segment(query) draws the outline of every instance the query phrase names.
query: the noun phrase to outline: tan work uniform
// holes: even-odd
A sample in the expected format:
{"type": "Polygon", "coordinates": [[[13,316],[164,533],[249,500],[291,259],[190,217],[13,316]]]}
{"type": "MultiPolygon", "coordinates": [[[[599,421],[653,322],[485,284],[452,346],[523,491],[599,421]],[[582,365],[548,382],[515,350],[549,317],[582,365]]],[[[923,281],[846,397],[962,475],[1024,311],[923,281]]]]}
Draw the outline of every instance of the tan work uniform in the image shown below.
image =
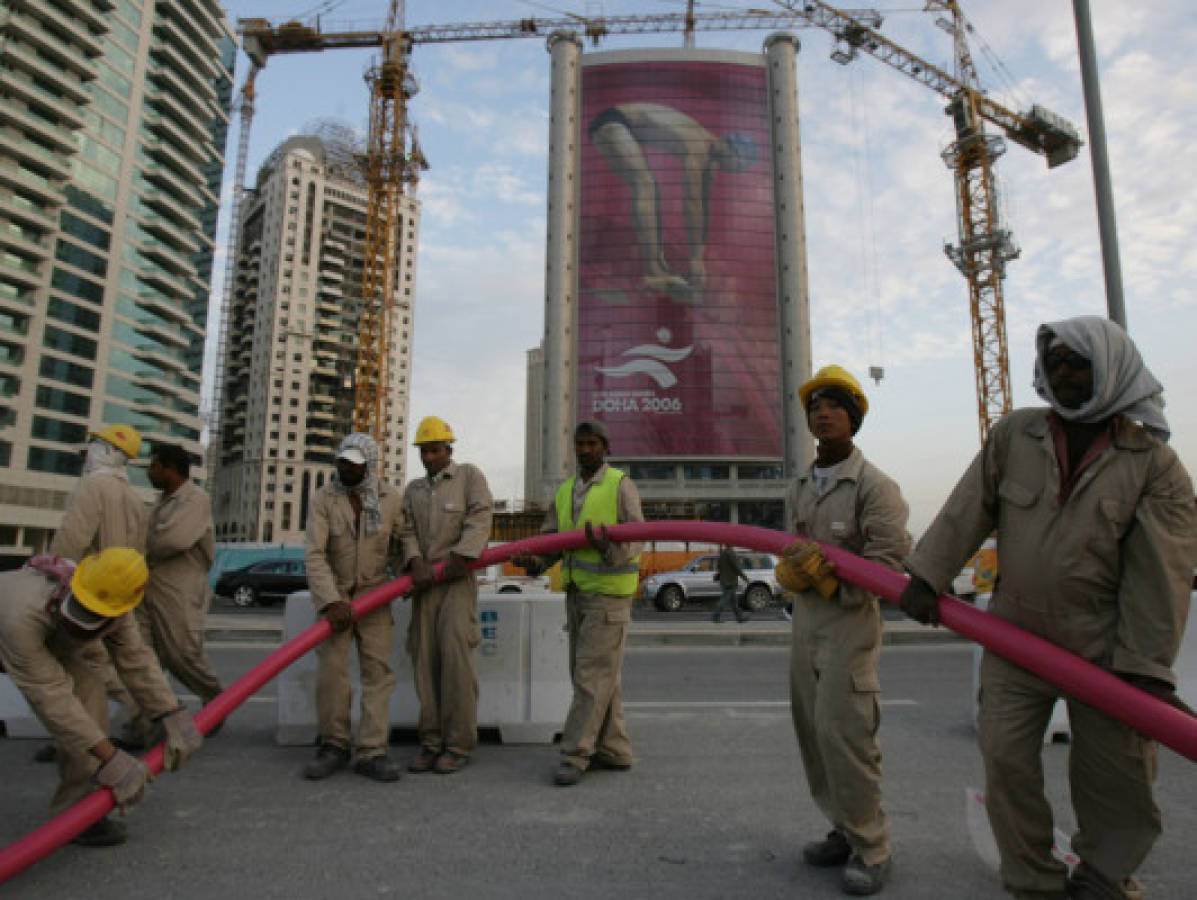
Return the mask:
{"type": "MultiPolygon", "coordinates": [[[[890,857],[888,822],[881,805],[881,751],[876,737],[880,721],[879,667],[882,625],[877,597],[858,587],[841,581],[835,594],[826,600],[814,589],[797,593],[793,609],[790,678],[792,717],[812,798],[866,865],[875,865],[890,857]]],[[[912,543],[906,528],[908,509],[896,483],[868,461],[857,447],[840,463],[832,480],[820,494],[809,471],[796,479],[790,494],[794,533],[838,547],[897,570],[912,543]]]]}
{"type": "MultiPolygon", "coordinates": [[[[632,597],[620,597],[578,591],[572,584],[566,594],[567,627],[569,642],[569,664],[574,692],[562,735],[561,750],[564,760],[584,771],[589,767],[592,754],[616,765],[632,765],[634,759],[623,713],[621,685],[622,660],[631,616],[632,597]]],[[[617,493],[618,524],[644,521],[638,490],[628,476],[620,480],[617,493]]],[[[573,519],[577,522],[588,490],[603,481],[608,468],[605,462],[588,480],[578,471],[572,496],[573,519]]],[[[640,555],[642,543],[613,544],[604,562],[615,569],[640,555]]],[[[549,509],[540,532],[555,533],[559,530],[555,503],[549,509]]]]}
{"type": "MultiPolygon", "coordinates": [[[[126,479],[106,472],[93,472],[82,477],[72,493],[65,516],[48,549],[51,554],[78,562],[88,555],[110,547],[130,547],[144,554],[147,516],[146,506],[126,479]]],[[[94,655],[96,664],[104,667],[107,695],[124,706],[129,719],[130,737],[141,741],[146,736],[138,733],[139,707],[121,682],[111,664],[103,660],[105,653],[101,642],[90,642],[84,652],[94,655]]]]}
{"type": "MultiPolygon", "coordinates": [[[[389,698],[396,679],[389,661],[392,644],[393,614],[388,603],[358,619],[350,629],[335,634],[317,647],[318,663],[316,694],[320,742],[350,749],[352,687],[348,671],[351,642],[356,641],[361,675],[361,709],[357,745],[359,760],[386,754],[389,734],[389,698]]],[[[401,529],[401,495],[388,484],[379,483],[381,523],[376,534],[365,534],[365,513],[356,518],[348,495],[329,482],[313,498],[305,540],[307,575],[313,601],[319,614],[332,602],[349,601],[386,581],[392,541],[401,529]]]]}
{"type": "MultiPolygon", "coordinates": [[[[1175,684],[1172,669],[1187,617],[1197,536],[1192,483],[1174,452],[1133,422],[1116,416],[1113,440],[1080,474],[1070,494],[1062,495],[1060,469],[1045,409],[1020,409],[1001,419],[907,562],[907,568],[941,592],[985,537],[996,527],[999,578],[988,611],[1109,670],[1150,676],[1175,684]]],[[[980,670],[979,742],[987,773],[987,809],[1001,855],[1003,884],[1013,894],[1065,891],[1066,868],[1052,857],[1052,812],[1043,794],[1042,739],[1060,690],[986,650],[980,670]]],[[[1083,861],[1117,886],[1141,864],[1163,827],[1150,787],[1156,775],[1156,744],[1087,705],[1070,700],[1070,792],[1079,825],[1072,845],[1083,861]]]]}
{"type": "Polygon", "coordinates": [[[208,494],[188,480],[168,496],[164,494],[151,511],[146,543],[146,559],[149,575],[145,599],[134,611],[144,642],[153,648],[164,667],[206,704],[223,690],[204,653],[204,629],[208,603],[208,573],[214,557],[213,522],[208,494]]]}
{"type": "MultiPolygon", "coordinates": [[[[478,687],[472,652],[482,639],[477,619],[477,585],[473,571],[460,578],[436,584],[413,595],[412,615],[407,637],[407,649],[412,658],[415,689],[420,702],[418,729],[421,746],[437,754],[443,750],[468,757],[477,744],[477,715],[478,687]]],[[[409,481],[403,499],[402,556],[405,569],[418,556],[431,564],[444,562],[451,552],[473,560],[485,550],[491,532],[492,500],[484,474],[474,465],[450,462],[441,472],[409,481]]]]}
{"type": "Polygon", "coordinates": [[[156,719],[180,707],[151,651],[143,643],[132,615],[120,616],[112,630],[99,639],[81,643],[60,630],[46,607],[58,584],[54,580],[30,569],[0,574],[0,660],[42,724],[50,731],[58,748],[59,783],[52,800],[52,811],[57,815],[93,791],[90,778],[100,763],[88,750],[108,737],[108,707],[105,693],[104,666],[109,655],[125,685],[148,716],[156,719]],[[86,652],[93,644],[102,643],[107,647],[107,655],[86,652]]]}

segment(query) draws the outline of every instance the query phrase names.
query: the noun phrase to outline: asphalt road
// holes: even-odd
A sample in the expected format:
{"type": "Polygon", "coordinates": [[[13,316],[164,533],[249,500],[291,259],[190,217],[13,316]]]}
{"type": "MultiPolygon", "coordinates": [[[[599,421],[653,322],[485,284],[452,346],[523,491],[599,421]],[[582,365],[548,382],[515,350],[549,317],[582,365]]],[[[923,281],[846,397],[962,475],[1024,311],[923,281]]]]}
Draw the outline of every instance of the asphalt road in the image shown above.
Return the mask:
{"type": "MultiPolygon", "coordinates": [[[[555,788],[547,782],[557,756],[553,747],[482,744],[469,768],[452,777],[406,775],[397,785],[379,785],[348,773],[314,784],[297,776],[312,751],[273,744],[274,707],[270,689],[232,716],[226,728],[180,773],[160,777],[128,819],[132,839],[123,847],[106,850],[67,847],[0,888],[4,898],[307,898],[372,896],[416,898],[841,897],[835,874],[803,866],[797,848],[828,828],[806,791],[789,719],[784,648],[659,648],[630,649],[625,666],[625,696],[638,765],[628,773],[595,772],[574,789],[555,788]]],[[[981,768],[969,719],[970,649],[964,645],[887,647],[882,656],[885,805],[893,828],[895,870],[884,897],[995,900],[1003,895],[970,830],[968,788],[981,786],[981,768]]],[[[1163,750],[1157,795],[1166,831],[1140,875],[1152,900],[1190,898],[1197,879],[1191,836],[1197,832],[1197,780],[1192,763],[1163,750]]],[[[0,819],[0,843],[8,843],[42,821],[54,781],[53,767],[31,763],[35,742],[0,740],[0,768],[7,776],[0,819]]],[[[1067,746],[1046,747],[1047,786],[1063,830],[1072,829],[1065,781],[1067,746]]],[[[267,646],[214,646],[212,657],[222,677],[233,678],[267,652],[267,646]]],[[[414,745],[394,745],[395,758],[407,759],[414,745]]]]}

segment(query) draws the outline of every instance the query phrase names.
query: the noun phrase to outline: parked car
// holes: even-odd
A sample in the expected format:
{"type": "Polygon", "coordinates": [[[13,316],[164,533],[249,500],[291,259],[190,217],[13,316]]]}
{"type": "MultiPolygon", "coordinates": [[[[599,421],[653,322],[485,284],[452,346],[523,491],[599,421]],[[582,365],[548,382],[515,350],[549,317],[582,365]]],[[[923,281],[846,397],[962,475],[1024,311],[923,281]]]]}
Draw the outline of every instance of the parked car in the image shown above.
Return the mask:
{"type": "Polygon", "coordinates": [[[485,593],[537,593],[551,591],[551,581],[548,575],[530,575],[522,574],[512,575],[504,574],[502,565],[495,564],[477,572],[477,582],[479,591],[485,593]]]}
{"type": "MultiPolygon", "coordinates": [[[[709,554],[696,557],[679,570],[651,575],[641,581],[641,595],[643,599],[654,604],[658,610],[670,612],[681,610],[687,602],[717,598],[722,590],[716,579],[718,554],[709,554]]],[[[767,553],[737,552],[738,559],[749,581],[746,587],[741,580],[738,596],[741,607],[751,611],[758,611],[769,605],[780,592],[774,573],[777,558],[767,553]]]]}
{"type": "Polygon", "coordinates": [[[248,607],[256,604],[267,605],[284,601],[290,593],[308,589],[304,559],[267,559],[255,562],[240,568],[224,572],[218,579],[214,589],[216,595],[231,598],[234,604],[241,607],[248,607]]]}

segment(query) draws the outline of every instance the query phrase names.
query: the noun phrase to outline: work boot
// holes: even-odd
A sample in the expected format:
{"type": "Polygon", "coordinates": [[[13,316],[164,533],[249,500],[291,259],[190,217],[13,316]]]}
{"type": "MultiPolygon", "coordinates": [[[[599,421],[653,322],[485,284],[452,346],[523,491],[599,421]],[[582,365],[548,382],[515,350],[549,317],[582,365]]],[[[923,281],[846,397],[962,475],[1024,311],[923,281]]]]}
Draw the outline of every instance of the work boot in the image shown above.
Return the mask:
{"type": "Polygon", "coordinates": [[[843,832],[837,828],[829,832],[825,839],[807,844],[803,847],[803,857],[807,864],[822,868],[840,866],[845,864],[851,856],[851,848],[843,832]]]}
{"type": "Polygon", "coordinates": [[[317,751],[316,758],[303,769],[303,777],[310,780],[320,780],[347,766],[349,761],[349,751],[336,745],[328,744],[322,744],[317,751]]]}
{"type": "Polygon", "coordinates": [[[399,766],[384,754],[364,758],[360,758],[355,761],[353,771],[358,774],[380,782],[393,782],[399,780],[401,776],[399,766]]]}
{"type": "Polygon", "coordinates": [[[888,858],[874,865],[866,865],[860,857],[853,853],[842,873],[841,885],[844,892],[853,895],[872,895],[881,891],[888,877],[892,860],[888,858]]]}
{"type": "Polygon", "coordinates": [[[127,835],[125,826],[105,816],[89,827],[74,838],[72,842],[80,846],[93,847],[105,847],[118,845],[124,843],[127,835]]]}
{"type": "Polygon", "coordinates": [[[455,773],[469,764],[469,756],[457,754],[451,751],[447,751],[438,757],[435,763],[435,771],[439,774],[451,774],[455,773]]]}
{"type": "Polygon", "coordinates": [[[1067,884],[1067,895],[1074,900],[1126,900],[1141,900],[1144,896],[1141,885],[1132,877],[1128,877],[1119,884],[1108,877],[1086,862],[1082,860],[1072,871],[1067,884]]]}
{"type": "Polygon", "coordinates": [[[410,773],[426,773],[432,771],[434,765],[440,755],[438,751],[426,747],[421,749],[420,754],[409,761],[407,768],[410,773]]]}
{"type": "Polygon", "coordinates": [[[631,761],[625,761],[619,760],[612,758],[596,754],[591,757],[591,767],[596,768],[618,771],[626,771],[631,769],[633,764],[631,761]]]}
{"type": "Polygon", "coordinates": [[[582,778],[584,771],[576,766],[566,761],[562,761],[555,771],[553,779],[554,784],[560,786],[572,786],[578,784],[582,778]]]}
{"type": "Polygon", "coordinates": [[[56,761],[57,757],[57,749],[55,743],[47,743],[40,747],[35,753],[33,757],[34,761],[40,763],[48,763],[56,761]]]}

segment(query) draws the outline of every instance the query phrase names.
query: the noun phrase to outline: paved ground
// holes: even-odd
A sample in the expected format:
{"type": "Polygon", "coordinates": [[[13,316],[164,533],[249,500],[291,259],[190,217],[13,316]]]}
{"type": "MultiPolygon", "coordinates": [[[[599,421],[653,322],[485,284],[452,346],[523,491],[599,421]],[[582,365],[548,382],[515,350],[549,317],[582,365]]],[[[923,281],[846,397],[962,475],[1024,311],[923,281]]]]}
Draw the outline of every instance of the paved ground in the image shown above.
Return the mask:
{"type": "MultiPolygon", "coordinates": [[[[269,690],[238,712],[182,773],[162,776],[127,820],[133,837],[124,847],[98,851],[69,846],[0,888],[4,898],[303,898],[389,896],[424,898],[722,898],[841,897],[835,873],[810,869],[799,861],[798,847],[827,828],[806,794],[785,699],[786,651],[776,647],[675,647],[657,645],[630,649],[624,674],[630,725],[639,760],[630,773],[592,773],[575,789],[550,786],[555,749],[483,744],[470,768],[452,777],[407,775],[396,785],[379,785],[348,773],[314,784],[297,777],[312,751],[273,744],[274,708],[269,690]]],[[[961,644],[890,646],[883,652],[885,802],[893,826],[896,866],[888,898],[1002,898],[996,876],[977,853],[969,823],[966,789],[981,784],[980,766],[968,717],[971,651],[961,644]]],[[[1193,764],[1164,751],[1158,794],[1167,830],[1141,875],[1153,900],[1191,898],[1196,881],[1197,785],[1193,764]]],[[[35,743],[0,739],[0,770],[7,775],[0,818],[0,844],[14,840],[44,820],[54,768],[29,762],[35,743]]],[[[269,643],[237,642],[213,648],[220,675],[228,679],[268,651],[269,643]]],[[[1065,829],[1070,828],[1065,786],[1066,746],[1045,749],[1050,794],[1065,829]]],[[[416,750],[409,742],[392,748],[397,759],[416,750]]]]}

